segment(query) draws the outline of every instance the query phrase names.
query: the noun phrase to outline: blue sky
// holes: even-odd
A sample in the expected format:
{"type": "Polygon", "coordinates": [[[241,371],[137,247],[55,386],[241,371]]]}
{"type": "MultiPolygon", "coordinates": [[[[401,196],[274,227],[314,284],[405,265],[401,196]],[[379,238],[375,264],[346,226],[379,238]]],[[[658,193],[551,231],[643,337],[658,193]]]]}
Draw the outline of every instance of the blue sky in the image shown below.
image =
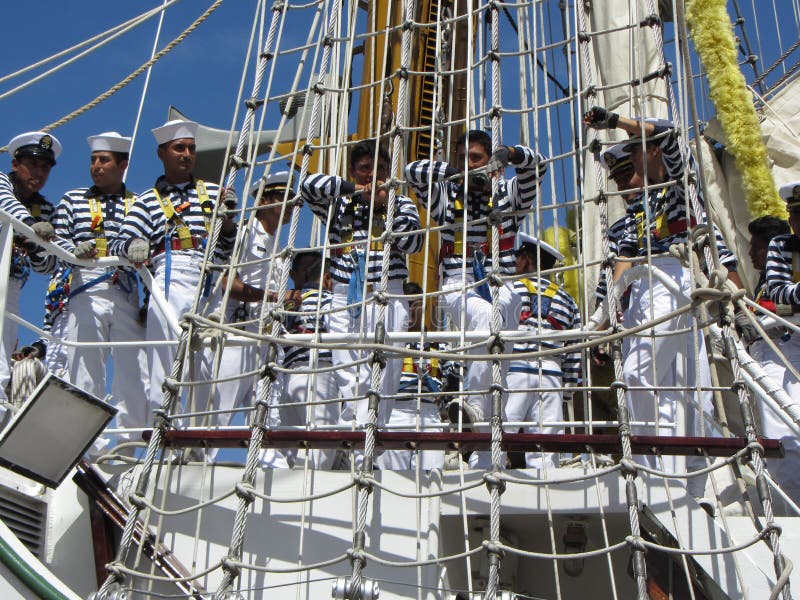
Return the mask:
{"type": "MultiPolygon", "coordinates": [[[[166,121],[168,105],[173,104],[191,118],[209,126],[229,130],[257,0],[226,0],[205,23],[153,69],[148,96],[145,103],[134,158],[129,169],[128,184],[135,192],[148,188],[161,171],[150,129],[166,121]]],[[[88,102],[149,59],[159,17],[154,18],[87,57],[40,82],[0,100],[0,146],[21,131],[38,129],[88,102]]],[[[0,56],[0,78],[161,4],[157,1],[115,2],[92,0],[14,2],[5,7],[4,51],[0,56]]],[[[89,184],[87,135],[112,129],[130,135],[145,78],[140,78],[92,111],[53,131],[64,145],[64,153],[53,171],[44,192],[54,202],[68,189],[89,184]]],[[[769,64],[798,37],[795,16],[796,0],[778,0],[779,19],[772,17],[772,3],[762,7],[760,37],[751,30],[749,39],[763,66],[769,64]]],[[[158,48],[174,38],[212,4],[211,0],[182,0],[167,10],[158,48]]],[[[33,277],[26,288],[23,315],[34,323],[40,322],[43,306],[42,294],[45,283],[42,277],[33,277]]],[[[552,148],[552,155],[570,150],[572,123],[561,123],[559,146],[552,148]]],[[[295,45],[309,33],[296,26],[285,31],[282,46],[295,45]]],[[[42,69],[0,83],[1,96],[42,69]]],[[[746,25],[752,24],[756,1],[741,3],[746,25]]],[[[560,23],[547,21],[542,24],[545,37],[560,35],[560,23]]],[[[556,72],[565,59],[560,51],[548,53],[548,63],[556,72]]],[[[568,187],[567,171],[554,171],[552,186],[568,187]]],[[[9,170],[8,155],[0,155],[0,170],[9,170]]],[[[280,85],[286,87],[294,73],[288,71],[280,85]]],[[[513,106],[514,93],[507,93],[503,101],[513,106]]],[[[502,39],[504,44],[517,43],[512,34],[502,39]]],[[[508,76],[503,84],[515,86],[515,78],[508,76]]],[[[252,77],[247,78],[244,90],[250,90],[252,77]]],[[[507,136],[515,127],[505,124],[507,136]]],[[[551,98],[559,94],[551,88],[551,98]]]]}

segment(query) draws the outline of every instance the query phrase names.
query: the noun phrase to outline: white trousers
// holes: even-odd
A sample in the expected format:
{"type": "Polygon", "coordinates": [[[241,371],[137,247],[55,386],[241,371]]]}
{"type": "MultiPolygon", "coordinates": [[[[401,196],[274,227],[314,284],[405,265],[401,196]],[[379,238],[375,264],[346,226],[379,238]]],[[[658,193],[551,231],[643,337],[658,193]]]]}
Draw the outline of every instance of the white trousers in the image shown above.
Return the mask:
{"type": "MultiPolygon", "coordinates": [[[[354,420],[359,425],[368,422],[368,399],[367,394],[370,388],[371,372],[371,365],[365,363],[353,366],[354,361],[368,358],[369,351],[354,349],[346,344],[344,348],[332,350],[333,365],[345,367],[336,371],[343,397],[355,399],[346,402],[341,415],[341,422],[346,423],[354,420]]],[[[336,283],[333,288],[332,303],[332,313],[329,318],[329,327],[331,332],[344,333],[358,333],[363,342],[373,342],[376,329],[379,307],[370,293],[365,297],[360,318],[354,319],[346,308],[348,284],[336,283]]],[[[402,356],[388,356],[383,372],[379,391],[382,397],[379,405],[378,416],[379,427],[387,422],[391,413],[402,370],[402,356]]],[[[408,301],[401,297],[387,300],[385,323],[387,332],[406,331],[408,324],[408,301]]],[[[398,280],[389,281],[387,293],[402,295],[402,282],[398,280]]]]}
{"type": "MultiPolygon", "coordinates": [[[[286,390],[280,401],[284,404],[280,411],[282,425],[301,427],[312,429],[320,425],[336,425],[339,421],[340,415],[339,402],[326,402],[338,398],[338,390],[337,379],[334,372],[324,372],[313,374],[289,374],[286,381],[286,390]]],[[[336,450],[316,448],[310,451],[306,456],[309,468],[330,469],[333,465],[336,454],[336,450]]],[[[302,451],[299,457],[297,449],[288,453],[291,462],[298,464],[298,460],[302,463],[302,451]]],[[[319,362],[319,367],[326,367],[331,365],[319,362]]]]}
{"type": "MultiPolygon", "coordinates": [[[[705,386],[710,384],[708,360],[702,335],[688,331],[675,334],[671,332],[689,327],[691,323],[690,313],[684,313],[630,338],[626,354],[623,359],[623,380],[628,387],[646,387],[651,389],[640,390],[628,389],[627,398],[631,421],[648,422],[653,424],[632,426],[633,435],[654,435],[679,436],[694,435],[697,430],[700,416],[694,407],[701,406],[704,412],[710,412],[711,395],[707,393],[698,394],[693,388],[698,384],[705,386]],[[664,389],[670,387],[684,387],[676,390],[664,389]]],[[[624,316],[625,327],[632,327],[667,314],[677,308],[680,303],[655,277],[650,284],[648,279],[636,280],[631,287],[630,304],[624,316]]],[[[675,258],[661,257],[653,260],[653,264],[673,280],[688,298],[691,292],[691,278],[688,270],[683,268],[675,258]]],[[[683,472],[687,467],[687,461],[681,457],[663,456],[663,465],[653,456],[641,457],[644,464],[671,472],[683,472]]],[[[689,461],[688,468],[692,470],[706,464],[702,459],[689,461]]],[[[690,489],[704,487],[704,483],[691,478],[688,485],[690,489]]],[[[706,426],[707,435],[711,434],[706,426]]]]}
{"type": "MultiPolygon", "coordinates": [[[[183,315],[191,310],[196,291],[201,279],[201,261],[198,256],[173,252],[171,256],[171,269],[167,275],[165,254],[158,255],[153,261],[155,269],[154,284],[163,291],[169,275],[169,288],[167,294],[167,300],[179,322],[183,315]]],[[[164,398],[162,387],[165,377],[171,373],[176,353],[177,344],[167,345],[148,346],[148,362],[150,373],[144,377],[149,383],[150,410],[160,407],[164,398]]],[[[167,319],[158,308],[155,302],[151,299],[148,309],[146,332],[146,341],[151,342],[170,340],[176,342],[178,337],[169,327],[167,319]]],[[[195,375],[200,372],[201,355],[199,351],[187,364],[193,372],[188,375],[195,375]]],[[[180,406],[172,406],[173,413],[178,410],[180,406]]],[[[201,306],[197,312],[203,312],[201,306]]]]}
{"type": "MultiPolygon", "coordinates": [[[[465,331],[491,331],[492,305],[473,290],[464,291],[460,279],[447,278],[441,289],[446,292],[442,297],[445,311],[452,325],[457,330],[461,329],[463,316],[465,331]]],[[[492,366],[490,361],[468,361],[464,385],[466,390],[485,390],[485,393],[469,395],[467,402],[484,418],[488,418],[491,412],[491,394],[488,390],[492,383],[492,366]]],[[[503,329],[517,329],[521,308],[521,299],[510,283],[505,283],[499,290],[499,306],[503,329]]],[[[486,344],[480,344],[469,350],[467,354],[488,354],[489,350],[486,344]]],[[[509,353],[513,348],[513,344],[507,342],[505,352],[509,353]]],[[[507,363],[504,362],[504,374],[507,370],[507,363]]]]}
{"type": "MultiPolygon", "coordinates": [[[[117,410],[116,421],[118,428],[144,428],[152,422],[152,408],[149,403],[148,383],[143,375],[148,373],[146,351],[140,346],[108,346],[70,346],[67,351],[69,380],[75,385],[100,398],[104,397],[108,390],[106,379],[106,364],[109,356],[113,359],[114,369],[111,390],[117,410]]],[[[127,293],[118,285],[106,280],[72,297],[69,303],[70,311],[58,318],[57,323],[67,318],[67,339],[77,342],[95,343],[100,342],[141,342],[145,336],[145,330],[138,320],[138,291],[135,286],[127,293]]],[[[85,282],[76,270],[73,280],[74,289],[80,286],[85,282]]],[[[140,434],[121,437],[139,439],[140,434]]],[[[85,278],[90,281],[95,275],[86,274],[85,278]]]]}
{"type": "MultiPolygon", "coordinates": [[[[785,451],[785,458],[769,459],[767,466],[772,478],[794,502],[800,504],[800,442],[780,417],[769,407],[760,402],[759,409],[763,435],[768,438],[780,439],[785,451]]],[[[788,370],[782,361],[773,350],[762,341],[758,341],[750,347],[750,352],[754,359],[758,361],[769,378],[778,385],[794,400],[800,399],[800,382],[788,370]]],[[[800,337],[795,332],[789,340],[776,340],[777,345],[785,357],[796,369],[800,369],[800,337]]]]}
{"type": "MultiPolygon", "coordinates": [[[[3,325],[2,344],[0,347],[0,401],[6,402],[8,399],[6,393],[6,389],[10,382],[11,371],[10,366],[11,356],[15,348],[17,342],[18,324],[6,318],[3,325]]],[[[19,314],[19,304],[21,291],[24,284],[21,280],[8,277],[7,283],[6,304],[6,314],[19,314]]]]}
{"type": "MultiPolygon", "coordinates": [[[[442,423],[438,407],[434,402],[419,402],[415,399],[397,400],[389,420],[389,425],[395,426],[411,431],[430,431],[437,432],[442,431],[441,427],[435,427],[442,423]]],[[[411,470],[416,469],[418,463],[421,470],[442,469],[444,464],[444,450],[386,450],[377,460],[378,466],[384,470],[411,470]]],[[[390,431],[397,431],[398,427],[392,427],[390,431]]]]}
{"type": "MultiPolygon", "coordinates": [[[[445,312],[455,330],[460,330],[463,325],[465,331],[491,331],[492,304],[479,295],[474,289],[464,290],[460,278],[449,277],[444,280],[442,290],[446,292],[442,297],[445,312]]],[[[483,392],[469,394],[466,401],[477,413],[480,419],[488,419],[491,414],[491,393],[489,389],[492,383],[492,365],[490,361],[468,361],[464,384],[465,390],[483,392]]],[[[508,282],[499,288],[498,302],[501,319],[501,329],[516,329],[519,323],[521,308],[521,298],[513,289],[512,284],[508,282]]],[[[470,455],[469,464],[471,468],[487,468],[491,463],[489,451],[475,451],[470,455]]],[[[466,354],[488,354],[489,350],[487,344],[479,344],[469,350],[466,354]]],[[[507,360],[502,362],[501,385],[505,385],[505,376],[508,366],[507,360]]],[[[510,353],[513,349],[513,343],[506,343],[504,353],[510,353]]],[[[466,283],[473,282],[469,276],[466,283]]]]}
{"type": "MultiPolygon", "coordinates": [[[[54,339],[49,343],[45,360],[45,365],[50,372],[59,375],[69,372],[69,348],[60,341],[69,339],[69,304],[66,309],[53,317],[51,330],[50,332],[54,339]]],[[[144,332],[144,328],[141,328],[143,337],[144,332]]]]}
{"type": "MultiPolygon", "coordinates": [[[[508,422],[525,422],[531,424],[524,427],[524,433],[563,434],[563,427],[544,424],[563,420],[563,397],[561,389],[562,383],[561,377],[553,373],[562,371],[559,362],[545,360],[535,362],[511,360],[507,377],[508,394],[505,406],[504,420],[508,422]]],[[[527,468],[554,468],[558,466],[556,453],[525,452],[525,459],[527,468]]],[[[515,431],[519,428],[515,427],[505,427],[505,431],[515,431]]]]}

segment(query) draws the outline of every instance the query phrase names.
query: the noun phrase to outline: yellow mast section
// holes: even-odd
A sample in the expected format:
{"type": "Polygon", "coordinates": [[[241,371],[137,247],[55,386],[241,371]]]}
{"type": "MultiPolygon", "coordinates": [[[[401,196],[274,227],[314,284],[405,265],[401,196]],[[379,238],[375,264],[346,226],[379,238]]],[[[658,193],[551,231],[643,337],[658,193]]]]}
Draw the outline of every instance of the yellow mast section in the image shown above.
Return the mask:
{"type": "MultiPolygon", "coordinates": [[[[438,55],[443,50],[439,46],[436,24],[446,12],[453,15],[466,10],[466,3],[444,0],[419,0],[414,21],[431,25],[415,32],[414,49],[409,67],[412,72],[424,72],[425,76],[412,76],[408,85],[410,125],[415,130],[408,133],[405,154],[408,161],[432,157],[439,158],[450,139],[435,139],[435,124],[438,113],[444,109],[444,99],[448,97],[448,118],[454,120],[465,119],[467,85],[464,71],[468,58],[463,51],[453,57],[453,66],[457,74],[447,79],[436,77],[438,55]]],[[[381,80],[397,72],[401,65],[401,35],[398,28],[402,24],[404,13],[403,0],[379,0],[360,4],[367,10],[367,31],[376,32],[392,28],[393,32],[368,37],[364,45],[362,90],[358,109],[357,130],[359,138],[372,137],[376,131],[387,133],[387,112],[397,112],[397,86],[394,78],[388,79],[393,85],[380,85],[381,80]]],[[[432,232],[426,259],[425,251],[409,257],[409,279],[422,285],[424,281],[429,292],[437,287],[438,267],[439,235],[432,232]]],[[[466,49],[467,26],[460,20],[454,35],[457,39],[456,48],[466,49]]],[[[429,223],[425,207],[418,204],[422,224],[429,223]]],[[[445,135],[462,133],[463,127],[456,131],[447,128],[445,135]]]]}

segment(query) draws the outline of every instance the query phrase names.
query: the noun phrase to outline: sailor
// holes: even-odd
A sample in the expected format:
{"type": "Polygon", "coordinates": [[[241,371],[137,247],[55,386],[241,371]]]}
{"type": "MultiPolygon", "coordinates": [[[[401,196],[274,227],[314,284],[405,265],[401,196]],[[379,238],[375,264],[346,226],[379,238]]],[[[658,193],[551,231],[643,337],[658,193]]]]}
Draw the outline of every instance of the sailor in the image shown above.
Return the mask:
{"type": "MultiPolygon", "coordinates": [[[[600,107],[594,107],[583,116],[585,126],[598,129],[619,127],[631,135],[627,148],[635,170],[647,185],[653,186],[640,208],[630,208],[627,213],[625,233],[619,243],[620,256],[649,256],[651,264],[672,280],[681,292],[681,297],[674,297],[658,279],[637,279],[631,286],[629,306],[624,315],[625,326],[633,327],[669,314],[690,298],[692,291],[692,274],[675,258],[668,254],[669,245],[683,244],[691,248],[689,234],[697,224],[705,222],[705,213],[696,214],[693,207],[687,208],[688,199],[684,179],[698,172],[695,158],[670,121],[663,119],[636,120],[621,116],[600,107]]],[[[655,326],[644,335],[637,336],[629,342],[623,361],[624,382],[628,387],[628,403],[631,421],[647,424],[632,426],[632,433],[640,435],[710,435],[708,414],[712,411],[711,393],[691,391],[699,386],[708,389],[711,383],[703,336],[692,333],[689,313],[682,313],[655,326]]],[[[726,247],[719,232],[714,229],[720,262],[728,269],[728,278],[740,288],[736,258],[726,247]]],[[[687,486],[694,497],[700,498],[705,484],[700,478],[690,478],[687,486]]],[[[614,280],[632,266],[631,262],[618,261],[615,265],[614,280]]],[[[669,471],[678,470],[679,461],[672,457],[663,458],[663,468],[669,471]]],[[[697,201],[704,209],[703,189],[697,188],[697,201]]],[[[646,462],[658,467],[655,457],[646,457],[646,462]]]]}
{"type": "MultiPolygon", "coordinates": [[[[67,349],[69,380],[77,386],[101,398],[107,393],[106,364],[109,356],[113,358],[114,368],[111,389],[117,408],[117,426],[123,428],[142,428],[147,426],[150,419],[147,402],[147,388],[141,374],[146,370],[146,352],[142,346],[103,346],[99,342],[143,342],[145,325],[140,321],[139,288],[135,271],[129,267],[73,267],[69,264],[62,264],[56,279],[57,287],[48,293],[48,300],[61,308],[68,301],[71,309],[55,321],[56,327],[67,316],[66,339],[80,344],[67,349]]],[[[124,185],[123,178],[128,164],[131,139],[116,132],[105,132],[87,138],[90,151],[90,173],[93,183],[91,187],[74,189],[65,193],[58,205],[53,219],[56,235],[64,240],[78,259],[102,258],[108,256],[108,246],[118,236],[123,219],[134,203],[135,195],[124,185]]]]}
{"type": "MultiPolygon", "coordinates": [[[[398,395],[388,425],[391,431],[405,430],[439,432],[442,428],[441,397],[447,388],[457,388],[459,384],[447,385],[458,377],[457,367],[453,361],[430,357],[423,357],[407,355],[403,359],[398,395]]],[[[431,449],[409,450],[388,450],[377,459],[382,470],[412,470],[418,467],[422,470],[442,469],[444,464],[444,451],[431,449]]],[[[409,332],[421,332],[423,316],[422,289],[418,284],[407,282],[404,286],[404,293],[409,297],[409,332]]],[[[416,341],[405,346],[412,350],[431,352],[448,352],[448,346],[438,342],[416,341]]]]}
{"type": "MultiPolygon", "coordinates": [[[[285,426],[308,427],[329,426],[339,424],[340,412],[339,391],[336,372],[331,370],[332,356],[331,349],[321,345],[314,349],[302,346],[290,346],[285,349],[284,364],[285,369],[302,370],[302,373],[288,373],[286,391],[282,399],[285,405],[281,409],[281,424],[285,426]]],[[[300,293],[299,298],[293,298],[284,306],[289,314],[286,323],[287,332],[291,334],[315,334],[328,332],[331,306],[331,292],[332,282],[329,269],[319,251],[301,250],[294,257],[290,273],[296,291],[300,293]]],[[[309,468],[328,469],[333,467],[336,456],[334,451],[316,448],[307,455],[309,468]]],[[[294,458],[295,450],[292,457],[297,467],[298,463],[294,458]]]]}
{"type": "MultiPolygon", "coordinates": [[[[775,314],[796,326],[800,325],[800,181],[795,181],[782,186],[779,191],[780,195],[787,203],[791,233],[776,236],[770,241],[767,252],[765,277],[769,298],[774,305],[775,314]]],[[[782,356],[782,358],[763,342],[751,345],[751,352],[757,359],[773,383],[782,387],[793,401],[800,397],[800,382],[786,365],[784,360],[793,366],[795,370],[800,370],[800,335],[784,327],[779,339],[774,340],[782,356]]],[[[766,437],[781,439],[786,455],[783,460],[771,461],[768,466],[771,475],[794,502],[800,503],[800,443],[792,432],[779,417],[762,406],[761,411],[763,433],[766,437]]]]}
{"type": "MultiPolygon", "coordinates": [[[[600,165],[607,170],[609,179],[613,180],[626,206],[626,214],[612,224],[608,231],[609,247],[609,253],[619,256],[619,242],[624,234],[628,211],[641,212],[641,205],[643,178],[633,167],[630,157],[630,153],[627,149],[628,142],[620,142],[602,152],[600,156],[600,165]]],[[[608,288],[605,269],[601,271],[595,293],[596,307],[607,298],[608,288]]],[[[594,365],[605,365],[608,359],[607,344],[600,344],[592,347],[591,352],[594,365]]],[[[629,294],[626,290],[619,308],[623,311],[628,305],[629,294]]],[[[627,345],[627,339],[623,343],[627,345]]]]}
{"type": "MultiPolygon", "coordinates": [[[[190,121],[174,120],[152,130],[158,146],[157,154],[164,167],[164,173],[156,181],[154,187],[137,196],[123,222],[119,235],[108,243],[108,254],[123,256],[137,266],[149,260],[154,268],[154,283],[167,299],[168,308],[179,321],[192,308],[197,288],[203,283],[203,290],[210,290],[210,278],[204,279],[203,258],[216,203],[224,198],[235,204],[232,194],[221,194],[218,185],[194,178],[193,172],[196,156],[195,136],[198,124],[190,121]]],[[[172,345],[150,345],[148,349],[148,364],[150,373],[144,372],[145,381],[149,382],[149,411],[159,407],[163,400],[162,386],[166,374],[171,372],[176,348],[172,345]]],[[[171,329],[168,318],[151,297],[147,315],[146,338],[149,343],[177,339],[177,332],[171,329]]],[[[225,217],[213,258],[218,262],[226,262],[234,243],[236,226],[232,219],[225,217]]]]}
{"type": "MultiPolygon", "coordinates": [[[[629,208],[635,210],[635,206],[641,203],[641,188],[643,180],[633,167],[630,157],[630,153],[627,149],[628,142],[621,142],[607,149],[600,154],[600,164],[608,173],[608,178],[614,182],[626,206],[626,213],[629,208]]],[[[612,224],[608,229],[609,251],[614,254],[619,254],[618,242],[623,236],[627,217],[623,216],[612,224]]],[[[597,304],[603,301],[607,294],[607,284],[604,270],[600,276],[595,294],[597,304]]]]}
{"type": "MultiPolygon", "coordinates": [[[[563,421],[563,402],[572,402],[572,392],[567,389],[580,383],[581,353],[570,349],[571,343],[547,338],[553,332],[581,328],[580,313],[576,303],[563,287],[541,275],[542,271],[551,269],[564,258],[560,252],[548,244],[527,233],[519,233],[516,252],[516,273],[523,277],[513,283],[522,300],[522,308],[518,330],[527,332],[526,337],[529,341],[518,341],[514,346],[514,353],[533,352],[552,349],[563,349],[562,353],[535,359],[511,359],[507,377],[509,393],[505,406],[505,421],[512,423],[525,422],[524,433],[563,433],[563,428],[552,423],[563,421]]],[[[525,452],[527,468],[549,469],[559,466],[554,453],[525,452]]],[[[519,426],[512,426],[511,430],[517,430],[519,426]]]]}
{"type": "MultiPolygon", "coordinates": [[[[389,176],[390,157],[384,148],[377,149],[374,141],[361,141],[351,149],[349,164],[349,181],[335,175],[311,174],[301,182],[301,194],[313,212],[327,228],[328,241],[331,245],[332,309],[329,324],[332,333],[369,333],[371,342],[377,327],[378,306],[374,294],[379,289],[384,262],[384,238],[389,233],[388,284],[386,290],[385,332],[401,331],[407,323],[408,305],[402,294],[402,283],[407,276],[406,255],[421,251],[423,239],[417,207],[410,198],[396,194],[392,223],[387,223],[389,191],[384,184],[389,176]]],[[[345,404],[341,417],[342,421],[362,425],[368,422],[370,377],[371,365],[362,360],[367,357],[366,352],[346,348],[333,351],[333,365],[345,368],[339,372],[350,380],[343,388],[345,396],[353,399],[345,404]]],[[[393,396],[397,390],[401,368],[401,359],[389,355],[384,368],[379,392],[378,425],[385,424],[391,412],[393,396]]],[[[362,454],[357,452],[355,456],[356,468],[361,466],[362,454]]]]}
{"type": "MultiPolygon", "coordinates": [[[[241,245],[242,251],[239,265],[235,266],[232,281],[227,274],[208,303],[210,311],[224,314],[224,321],[251,332],[260,332],[262,319],[276,306],[284,260],[276,256],[281,225],[289,222],[292,213],[283,200],[292,194],[290,172],[280,171],[261,178],[250,188],[250,195],[255,198],[258,207],[254,218],[245,230],[241,245]],[[224,307],[222,302],[229,286],[230,291],[224,307]]],[[[214,373],[213,356],[207,353],[200,369],[204,379],[219,379],[211,396],[211,409],[216,412],[216,426],[223,427],[230,423],[236,409],[242,406],[252,405],[253,394],[265,383],[253,376],[239,377],[244,373],[252,373],[264,361],[259,349],[251,344],[220,347],[218,372],[214,373]]],[[[267,426],[274,428],[281,424],[277,406],[284,389],[284,377],[280,374],[273,384],[269,404],[276,407],[269,410],[267,426]]],[[[269,447],[260,453],[261,468],[285,468],[289,466],[282,451],[269,447]]],[[[207,460],[213,460],[217,452],[213,448],[207,455],[207,460]]],[[[298,297],[289,292],[286,299],[298,297]]]]}
{"type": "MultiPolygon", "coordinates": [[[[530,148],[519,146],[500,146],[492,153],[492,138],[483,131],[471,130],[458,141],[456,166],[444,162],[424,160],[409,163],[406,168],[406,178],[422,204],[428,206],[431,218],[442,227],[440,257],[442,300],[444,311],[453,327],[470,331],[491,331],[492,307],[488,285],[473,286],[492,270],[490,217],[500,216],[499,272],[502,276],[514,274],[514,244],[517,231],[524,217],[521,213],[530,209],[537,196],[540,179],[546,170],[543,156],[530,148]],[[497,195],[492,199],[490,177],[498,177],[509,164],[515,168],[516,176],[500,180],[497,195]],[[466,222],[466,240],[463,233],[466,222]]],[[[449,419],[458,423],[459,408],[463,409],[462,424],[486,420],[490,413],[492,374],[489,362],[470,361],[465,378],[465,388],[471,392],[463,404],[453,402],[448,408],[449,419]]],[[[499,306],[504,328],[516,328],[519,320],[520,302],[511,283],[507,282],[498,289],[499,306]]],[[[486,345],[476,343],[469,353],[486,354],[486,345]]],[[[470,457],[471,467],[482,454],[474,452],[470,457]]]]}
{"type": "MultiPolygon", "coordinates": [[[[52,168],[61,152],[61,144],[54,135],[38,131],[19,134],[8,143],[8,152],[12,156],[10,174],[0,173],[0,208],[6,213],[31,227],[39,238],[48,241],[54,238],[54,229],[50,222],[54,208],[40,193],[46,183],[52,168]]],[[[55,256],[46,254],[36,242],[15,234],[12,245],[11,265],[6,294],[6,313],[19,314],[20,293],[32,269],[41,273],[50,273],[56,266],[55,256]]],[[[6,390],[10,377],[9,360],[16,344],[18,325],[10,320],[3,324],[0,351],[0,402],[6,402],[6,390]]],[[[43,359],[46,347],[43,343],[38,343],[35,349],[37,355],[43,359]]]]}

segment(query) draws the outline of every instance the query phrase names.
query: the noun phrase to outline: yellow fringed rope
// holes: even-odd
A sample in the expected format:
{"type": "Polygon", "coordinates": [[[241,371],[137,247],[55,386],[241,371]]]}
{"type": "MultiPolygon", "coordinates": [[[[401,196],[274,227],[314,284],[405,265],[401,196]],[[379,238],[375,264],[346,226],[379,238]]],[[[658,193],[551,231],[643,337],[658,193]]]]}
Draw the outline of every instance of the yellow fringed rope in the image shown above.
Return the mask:
{"type": "Polygon", "coordinates": [[[709,95],[716,109],[718,118],[728,140],[726,148],[734,158],[736,166],[742,176],[742,183],[750,213],[754,218],[769,214],[785,219],[787,215],[785,204],[779,197],[768,163],[767,152],[761,137],[761,131],[750,93],[737,63],[737,55],[732,28],[725,0],[688,0],[686,13],[687,21],[695,47],[706,70],[709,84],[709,95]]]}

